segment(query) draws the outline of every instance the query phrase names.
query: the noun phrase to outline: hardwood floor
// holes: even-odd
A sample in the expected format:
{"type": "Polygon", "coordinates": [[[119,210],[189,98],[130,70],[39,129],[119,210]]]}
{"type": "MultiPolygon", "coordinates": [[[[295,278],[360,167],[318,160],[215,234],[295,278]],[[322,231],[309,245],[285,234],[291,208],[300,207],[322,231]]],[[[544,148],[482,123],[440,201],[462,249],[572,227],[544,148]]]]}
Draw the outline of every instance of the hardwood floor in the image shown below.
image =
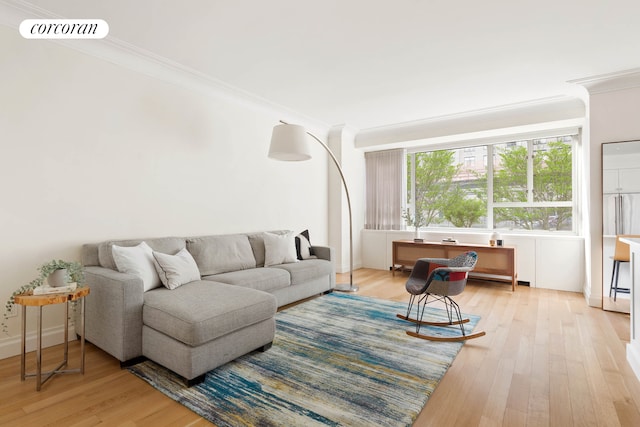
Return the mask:
{"type": "MultiPolygon", "coordinates": [[[[463,311],[483,316],[476,329],[486,331],[487,335],[466,343],[414,424],[420,426],[640,426],[640,384],[626,362],[626,345],[629,335],[629,315],[607,312],[587,306],[581,294],[520,287],[512,293],[508,284],[471,281],[466,290],[456,299],[463,311]]],[[[19,376],[20,364],[19,357],[0,360],[0,426],[90,426],[94,425],[121,426],[197,426],[210,424],[120,367],[117,361],[92,345],[88,345],[86,373],[56,376],[46,383],[40,392],[36,392],[33,378],[21,383],[19,376]]],[[[354,280],[360,287],[359,294],[401,301],[407,300],[404,284],[408,275],[363,269],[355,272],[354,280]]],[[[44,350],[45,369],[62,359],[62,345],[44,350]]],[[[70,343],[70,366],[75,368],[79,350],[78,342],[70,343]]],[[[30,353],[28,371],[34,371],[34,356],[30,353]]]]}

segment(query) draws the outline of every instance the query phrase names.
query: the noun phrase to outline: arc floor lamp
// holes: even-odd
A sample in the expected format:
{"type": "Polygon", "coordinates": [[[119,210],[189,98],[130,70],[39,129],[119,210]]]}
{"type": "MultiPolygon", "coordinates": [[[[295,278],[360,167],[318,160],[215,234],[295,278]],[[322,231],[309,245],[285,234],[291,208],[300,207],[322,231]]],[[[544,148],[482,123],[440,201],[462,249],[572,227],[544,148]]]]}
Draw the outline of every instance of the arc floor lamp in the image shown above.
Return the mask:
{"type": "Polygon", "coordinates": [[[274,127],[268,156],[273,159],[287,161],[302,161],[311,159],[307,135],[319,143],[327,152],[333,161],[340,175],[346,196],[348,208],[349,220],[350,265],[349,270],[349,284],[337,284],[335,290],[345,292],[357,292],[358,288],[353,282],[353,235],[352,212],[350,197],[344,174],[338,161],[333,153],[326,144],[310,132],[307,132],[303,126],[291,124],[281,121],[281,124],[274,127]]]}

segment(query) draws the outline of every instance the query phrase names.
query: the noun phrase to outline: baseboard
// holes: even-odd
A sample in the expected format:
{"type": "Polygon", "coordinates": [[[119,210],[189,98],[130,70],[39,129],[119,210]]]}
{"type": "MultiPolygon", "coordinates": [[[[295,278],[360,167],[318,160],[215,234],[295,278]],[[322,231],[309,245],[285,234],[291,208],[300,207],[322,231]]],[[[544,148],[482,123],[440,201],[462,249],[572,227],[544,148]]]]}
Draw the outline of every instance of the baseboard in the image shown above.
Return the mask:
{"type": "Polygon", "coordinates": [[[627,360],[629,364],[637,377],[640,381],[640,342],[635,342],[631,341],[633,342],[627,344],[627,360]]]}
{"type": "MultiPolygon", "coordinates": [[[[3,359],[15,356],[20,355],[21,351],[21,336],[16,336],[14,337],[9,337],[0,341],[0,359],[3,359]]],[[[58,327],[43,329],[42,336],[42,347],[45,348],[64,343],[64,324],[58,327]]],[[[37,341],[37,335],[35,331],[27,332],[26,341],[26,352],[36,351],[37,341]]],[[[73,325],[69,325],[69,341],[73,341],[77,339],[73,325]]]]}
{"type": "Polygon", "coordinates": [[[602,297],[598,296],[590,296],[587,300],[588,305],[591,307],[601,308],[603,303],[602,297]]]}

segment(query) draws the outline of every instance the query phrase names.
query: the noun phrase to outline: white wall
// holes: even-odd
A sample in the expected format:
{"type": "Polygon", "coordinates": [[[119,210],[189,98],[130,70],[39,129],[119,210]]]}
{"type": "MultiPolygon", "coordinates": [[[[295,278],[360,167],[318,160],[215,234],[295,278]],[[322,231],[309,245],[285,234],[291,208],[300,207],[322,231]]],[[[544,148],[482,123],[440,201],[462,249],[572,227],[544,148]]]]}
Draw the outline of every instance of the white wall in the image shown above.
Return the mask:
{"type": "Polygon", "coordinates": [[[637,115],[640,110],[640,72],[636,72],[583,80],[579,83],[583,84],[589,92],[589,132],[590,147],[588,159],[588,173],[589,181],[587,189],[589,195],[588,206],[590,221],[587,226],[591,241],[587,242],[588,272],[591,279],[591,286],[584,290],[590,304],[594,306],[601,306],[602,302],[601,294],[603,273],[602,204],[601,168],[602,164],[601,147],[602,143],[640,139],[640,122],[637,115]]]}
{"type": "MultiPolygon", "coordinates": [[[[36,277],[38,266],[51,259],[78,260],[81,244],[109,239],[177,235],[181,236],[276,229],[309,230],[313,244],[328,244],[327,212],[328,208],[327,157],[320,146],[312,147],[313,160],[299,163],[279,162],[266,158],[272,128],[280,118],[306,124],[283,112],[168,83],[48,41],[22,39],[15,30],[0,26],[0,175],[0,225],[2,229],[0,297],[4,302],[14,290],[36,277]]],[[[45,309],[45,330],[54,335],[61,331],[63,313],[59,308],[45,309]]],[[[0,347],[7,343],[17,350],[18,324],[15,317],[10,320],[9,336],[0,340],[0,347]]]]}
{"type": "MultiPolygon", "coordinates": [[[[353,266],[354,270],[362,266],[361,253],[361,241],[358,234],[364,227],[365,211],[365,168],[364,153],[360,150],[354,149],[356,130],[344,125],[337,125],[330,130],[328,138],[328,145],[341,165],[350,197],[352,214],[353,258],[353,266]]],[[[329,173],[329,243],[336,251],[336,257],[338,261],[337,272],[348,272],[351,264],[349,219],[348,214],[348,204],[342,181],[338,172],[332,163],[329,173]]]]}

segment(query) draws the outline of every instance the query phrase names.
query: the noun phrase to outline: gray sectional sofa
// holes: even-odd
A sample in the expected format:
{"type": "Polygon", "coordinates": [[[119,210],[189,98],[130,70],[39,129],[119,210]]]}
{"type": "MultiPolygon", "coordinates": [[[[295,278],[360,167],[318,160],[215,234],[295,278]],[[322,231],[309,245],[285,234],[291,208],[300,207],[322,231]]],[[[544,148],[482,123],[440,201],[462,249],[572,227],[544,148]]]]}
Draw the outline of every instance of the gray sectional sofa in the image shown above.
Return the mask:
{"type": "Polygon", "coordinates": [[[173,370],[191,383],[199,381],[206,372],[256,349],[267,350],[275,335],[275,315],[277,308],[312,296],[332,291],[335,285],[335,273],[331,248],[322,246],[304,247],[308,240],[302,239],[303,251],[291,249],[293,233],[285,231],[190,237],[174,237],[110,241],[83,245],[82,262],[85,267],[85,278],[92,291],[86,299],[86,316],[85,331],[76,331],[89,341],[126,364],[143,356],[173,370]],[[153,263],[164,285],[150,287],[147,278],[136,270],[136,263],[131,267],[123,266],[122,252],[153,254],[153,263]],[[280,254],[285,243],[287,254],[280,254]]]}

